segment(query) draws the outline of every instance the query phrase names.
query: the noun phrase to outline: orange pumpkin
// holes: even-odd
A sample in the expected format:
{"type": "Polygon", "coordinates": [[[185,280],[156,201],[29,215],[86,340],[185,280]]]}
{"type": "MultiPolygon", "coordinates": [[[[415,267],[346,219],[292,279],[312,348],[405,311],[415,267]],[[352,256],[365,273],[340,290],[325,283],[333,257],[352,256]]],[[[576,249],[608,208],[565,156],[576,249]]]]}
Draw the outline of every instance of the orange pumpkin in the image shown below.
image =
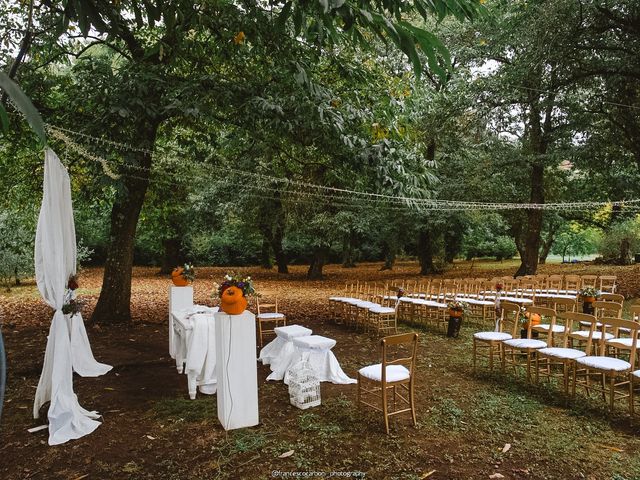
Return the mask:
{"type": "Polygon", "coordinates": [[[221,296],[221,308],[223,312],[232,315],[238,315],[245,311],[248,303],[246,298],[243,293],[242,289],[232,286],[225,289],[221,296]]]}
{"type": "Polygon", "coordinates": [[[182,273],[183,271],[183,267],[176,267],[172,272],[172,280],[174,285],[177,286],[181,287],[188,286],[189,283],[187,279],[183,277],[182,273]]]}
{"type": "Polygon", "coordinates": [[[539,314],[534,313],[526,312],[524,316],[530,320],[524,324],[522,328],[527,329],[529,328],[529,322],[530,322],[532,326],[539,325],[541,321],[541,318],[539,314]]]}

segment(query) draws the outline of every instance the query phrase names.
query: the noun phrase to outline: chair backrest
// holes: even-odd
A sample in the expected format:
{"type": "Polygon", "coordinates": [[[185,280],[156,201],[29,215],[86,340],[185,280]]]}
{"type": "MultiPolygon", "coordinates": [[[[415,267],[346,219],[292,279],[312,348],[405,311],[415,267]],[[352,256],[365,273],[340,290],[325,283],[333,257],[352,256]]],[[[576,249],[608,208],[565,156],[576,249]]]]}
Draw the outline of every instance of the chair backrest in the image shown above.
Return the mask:
{"type": "Polygon", "coordinates": [[[575,291],[579,290],[581,281],[579,275],[572,274],[570,275],[565,275],[564,282],[565,280],[564,288],[567,290],[571,291],[575,291]]]}
{"type": "Polygon", "coordinates": [[[381,340],[382,366],[382,381],[386,383],[386,366],[391,365],[404,365],[409,371],[411,376],[413,376],[415,368],[418,340],[418,334],[414,332],[410,333],[400,334],[384,337],[381,340]],[[404,351],[400,354],[398,349],[395,355],[391,355],[390,347],[402,347],[406,347],[408,351],[405,355],[404,351]]]}
{"type": "Polygon", "coordinates": [[[504,300],[501,305],[501,315],[498,327],[498,331],[509,333],[515,338],[518,332],[520,312],[521,308],[518,304],[512,303],[504,300]]]}
{"type": "Polygon", "coordinates": [[[599,288],[601,292],[615,293],[616,287],[617,276],[613,275],[604,275],[599,277],[599,288]]]}
{"type": "Polygon", "coordinates": [[[621,318],[622,316],[623,305],[621,303],[604,301],[597,301],[593,302],[593,306],[596,317],[614,317],[621,318]]]}
{"type": "Polygon", "coordinates": [[[576,311],[577,307],[577,300],[569,298],[553,298],[554,309],[557,313],[569,311],[572,312],[576,311]]]}
{"type": "MultiPolygon", "coordinates": [[[[552,340],[554,335],[553,331],[553,327],[556,323],[556,311],[552,308],[536,306],[531,306],[526,308],[526,312],[530,315],[536,314],[540,316],[540,323],[545,324],[551,325],[549,332],[549,344],[552,344],[552,340]]],[[[531,338],[531,331],[532,323],[530,320],[528,323],[527,338],[531,338]]]]}
{"type": "Polygon", "coordinates": [[[262,313],[268,313],[263,310],[269,310],[269,313],[278,313],[278,298],[276,295],[274,303],[260,303],[259,299],[260,298],[256,297],[256,304],[258,315],[262,313]]]}
{"type": "Polygon", "coordinates": [[[590,287],[596,288],[597,280],[598,279],[597,275],[582,275],[581,278],[581,288],[590,287]]]}
{"type": "Polygon", "coordinates": [[[565,348],[567,347],[569,337],[572,331],[582,330],[581,322],[588,324],[589,328],[589,332],[585,348],[585,352],[590,352],[592,343],[593,332],[596,330],[597,320],[594,315],[575,312],[558,312],[556,319],[558,325],[564,324],[564,332],[555,336],[556,340],[555,345],[565,348]]]}
{"type": "Polygon", "coordinates": [[[600,298],[603,301],[620,303],[621,304],[623,303],[625,299],[623,295],[619,294],[611,293],[601,293],[600,298]]]}
{"type": "Polygon", "coordinates": [[[563,288],[563,275],[559,275],[555,274],[557,275],[551,275],[547,278],[546,287],[547,290],[557,291],[563,288]]]}
{"type": "MultiPolygon", "coordinates": [[[[629,345],[629,358],[628,360],[631,365],[631,370],[634,371],[636,352],[638,345],[638,333],[640,330],[640,324],[634,321],[610,317],[603,317],[597,320],[602,324],[599,329],[602,333],[603,339],[607,329],[612,330],[615,338],[621,332],[628,332],[629,336],[632,340],[631,345],[629,345]]],[[[605,355],[607,348],[606,342],[600,342],[598,355],[605,355]]]]}
{"type": "Polygon", "coordinates": [[[640,304],[635,304],[630,307],[630,314],[633,321],[640,322],[640,304]]]}

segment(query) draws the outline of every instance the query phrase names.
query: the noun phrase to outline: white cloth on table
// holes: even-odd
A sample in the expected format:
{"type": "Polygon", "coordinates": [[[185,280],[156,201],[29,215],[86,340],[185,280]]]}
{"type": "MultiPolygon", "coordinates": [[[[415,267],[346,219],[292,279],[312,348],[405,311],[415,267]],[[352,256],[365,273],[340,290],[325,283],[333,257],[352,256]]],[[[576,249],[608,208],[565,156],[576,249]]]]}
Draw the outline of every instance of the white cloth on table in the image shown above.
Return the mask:
{"type": "Polygon", "coordinates": [[[176,359],[176,346],[178,341],[176,329],[174,327],[174,311],[177,311],[193,307],[193,287],[191,286],[180,287],[174,286],[169,286],[169,326],[169,353],[172,358],[176,359]]]}
{"type": "MultiPolygon", "coordinates": [[[[192,314],[188,317],[191,323],[191,328],[188,334],[187,343],[185,369],[185,373],[199,385],[201,393],[211,394],[215,393],[216,374],[215,331],[213,312],[205,314],[201,313],[192,314]]],[[[195,385],[190,385],[190,394],[195,394],[195,385]]]]}
{"type": "MultiPolygon", "coordinates": [[[[304,337],[294,338],[293,342],[295,349],[287,369],[298,362],[306,360],[309,366],[314,372],[319,381],[327,381],[337,384],[348,384],[357,383],[357,380],[349,378],[343,371],[339,364],[337,359],[331,350],[336,344],[335,340],[325,337],[317,335],[313,335],[304,337]]],[[[288,371],[286,371],[284,377],[284,383],[288,385],[288,371]]]]}
{"type": "Polygon", "coordinates": [[[76,272],[76,244],[69,176],[65,168],[52,150],[46,149],[45,154],[43,196],[35,240],[35,269],[37,286],[45,303],[55,310],[49,332],[42,371],[36,392],[33,410],[34,418],[38,418],[40,407],[50,400],[48,413],[49,425],[49,445],[55,445],[79,438],[92,432],[101,424],[96,420],[100,416],[95,412],[91,412],[81,407],[73,390],[73,370],[86,375],[98,375],[107,371],[112,367],[95,362],[81,317],[70,321],[62,312],[69,277],[76,272]]]}
{"type": "Polygon", "coordinates": [[[218,311],[218,307],[209,307],[201,305],[192,305],[192,306],[171,312],[174,339],[173,342],[173,357],[176,361],[176,367],[179,372],[183,372],[183,365],[186,358],[188,349],[187,342],[188,332],[192,330],[193,326],[192,317],[198,314],[207,314],[212,315],[218,311]]]}
{"type": "Polygon", "coordinates": [[[298,325],[289,325],[274,328],[276,338],[264,347],[261,351],[258,360],[265,365],[271,365],[272,372],[267,378],[267,380],[282,380],[286,371],[289,367],[291,358],[295,352],[295,348],[293,342],[293,338],[303,337],[312,335],[312,330],[298,325]]]}

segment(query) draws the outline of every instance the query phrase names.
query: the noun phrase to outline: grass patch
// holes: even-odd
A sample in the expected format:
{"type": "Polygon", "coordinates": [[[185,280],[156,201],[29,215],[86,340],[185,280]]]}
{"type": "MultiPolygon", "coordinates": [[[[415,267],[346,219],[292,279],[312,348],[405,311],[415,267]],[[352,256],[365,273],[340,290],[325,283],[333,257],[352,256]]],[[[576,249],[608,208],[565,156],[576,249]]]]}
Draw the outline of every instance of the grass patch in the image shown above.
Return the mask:
{"type": "Polygon", "coordinates": [[[206,419],[215,419],[217,412],[216,404],[211,399],[207,398],[193,400],[183,399],[176,399],[166,398],[155,402],[152,408],[153,414],[159,419],[166,419],[175,421],[196,422],[202,421],[206,419]]]}

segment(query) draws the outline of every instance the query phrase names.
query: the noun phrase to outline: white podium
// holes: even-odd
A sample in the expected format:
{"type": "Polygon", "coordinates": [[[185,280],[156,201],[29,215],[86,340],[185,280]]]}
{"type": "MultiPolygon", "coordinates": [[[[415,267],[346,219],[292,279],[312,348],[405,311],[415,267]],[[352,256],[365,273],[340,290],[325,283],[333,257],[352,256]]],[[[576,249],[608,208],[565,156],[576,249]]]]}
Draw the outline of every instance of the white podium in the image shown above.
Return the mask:
{"type": "Polygon", "coordinates": [[[256,332],[255,315],[245,310],[241,315],[231,315],[221,312],[215,313],[216,364],[217,382],[217,404],[218,418],[225,430],[235,429],[257,425],[259,421],[256,346],[256,332]]]}

